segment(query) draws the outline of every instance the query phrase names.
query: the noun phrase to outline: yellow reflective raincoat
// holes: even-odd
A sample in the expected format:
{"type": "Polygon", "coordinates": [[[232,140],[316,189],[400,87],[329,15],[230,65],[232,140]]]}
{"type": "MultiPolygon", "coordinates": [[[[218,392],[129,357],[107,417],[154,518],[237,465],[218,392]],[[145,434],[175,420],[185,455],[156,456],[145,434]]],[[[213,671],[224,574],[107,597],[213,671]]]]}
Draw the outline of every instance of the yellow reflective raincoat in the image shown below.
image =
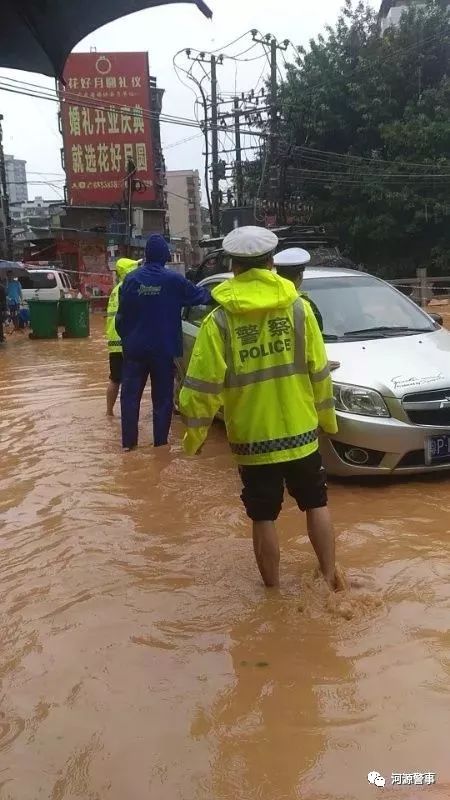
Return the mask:
{"type": "Polygon", "coordinates": [[[222,405],[228,438],[233,455],[239,464],[262,464],[282,462],[306,457],[318,449],[318,426],[331,435],[337,431],[332,385],[323,339],[310,304],[299,297],[293,284],[267,269],[251,269],[215,288],[211,294],[219,306],[206,317],[199,332],[179,400],[180,411],[187,430],[184,439],[184,449],[189,454],[194,455],[206,439],[208,428],[222,405]]]}
{"type": "Polygon", "coordinates": [[[115,327],[115,319],[119,304],[119,292],[121,284],[128,273],[137,268],[139,262],[126,258],[120,258],[116,263],[116,271],[118,279],[118,283],[114,287],[110,294],[107,307],[105,330],[105,335],[107,340],[108,350],[111,353],[122,353],[122,345],[115,327]]]}

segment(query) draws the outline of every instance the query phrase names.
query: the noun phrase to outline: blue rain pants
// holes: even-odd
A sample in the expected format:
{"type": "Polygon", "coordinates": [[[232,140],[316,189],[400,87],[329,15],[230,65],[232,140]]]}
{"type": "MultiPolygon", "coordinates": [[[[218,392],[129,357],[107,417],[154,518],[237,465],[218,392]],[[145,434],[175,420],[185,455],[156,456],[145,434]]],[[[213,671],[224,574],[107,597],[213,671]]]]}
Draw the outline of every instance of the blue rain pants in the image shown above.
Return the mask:
{"type": "Polygon", "coordinates": [[[153,412],[153,434],[155,447],[167,444],[172,417],[175,367],[172,357],[155,355],[146,356],[143,360],[131,360],[124,357],[121,391],[122,444],[124,448],[132,448],[138,444],[138,427],[141,398],[148,378],[150,375],[153,412]]]}

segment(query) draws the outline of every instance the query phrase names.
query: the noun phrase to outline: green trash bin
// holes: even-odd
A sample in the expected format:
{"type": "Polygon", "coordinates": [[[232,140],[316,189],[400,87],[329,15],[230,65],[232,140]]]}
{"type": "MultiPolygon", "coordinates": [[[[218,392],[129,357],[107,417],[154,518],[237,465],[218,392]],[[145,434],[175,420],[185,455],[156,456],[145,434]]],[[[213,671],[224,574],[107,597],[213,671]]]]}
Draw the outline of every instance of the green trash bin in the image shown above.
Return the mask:
{"type": "Polygon", "coordinates": [[[85,299],[64,299],[60,301],[60,323],[66,329],[63,333],[63,338],[87,338],[90,334],[89,301],[85,299]]]}
{"type": "Polygon", "coordinates": [[[28,302],[30,317],[30,326],[32,331],[29,335],[30,339],[53,339],[58,338],[58,301],[31,299],[28,302]]]}

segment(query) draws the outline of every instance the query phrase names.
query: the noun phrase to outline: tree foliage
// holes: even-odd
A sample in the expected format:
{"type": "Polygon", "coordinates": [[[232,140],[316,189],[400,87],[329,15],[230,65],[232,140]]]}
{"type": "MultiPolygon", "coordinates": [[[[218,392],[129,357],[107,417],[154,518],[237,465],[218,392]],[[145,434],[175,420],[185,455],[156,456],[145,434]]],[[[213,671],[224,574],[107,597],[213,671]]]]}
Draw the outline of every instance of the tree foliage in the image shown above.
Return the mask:
{"type": "Polygon", "coordinates": [[[398,27],[391,28],[382,35],[375,12],[362,3],[353,8],[348,0],[336,24],[310,43],[308,51],[300,49],[297,62],[288,66],[287,77],[280,90],[281,124],[281,151],[287,165],[287,191],[293,193],[301,192],[314,206],[314,223],[324,223],[336,231],[345,253],[385,273],[427,266],[432,274],[450,270],[450,78],[448,74],[450,48],[449,13],[435,0],[429,0],[423,8],[412,8],[403,14],[398,27]]]}

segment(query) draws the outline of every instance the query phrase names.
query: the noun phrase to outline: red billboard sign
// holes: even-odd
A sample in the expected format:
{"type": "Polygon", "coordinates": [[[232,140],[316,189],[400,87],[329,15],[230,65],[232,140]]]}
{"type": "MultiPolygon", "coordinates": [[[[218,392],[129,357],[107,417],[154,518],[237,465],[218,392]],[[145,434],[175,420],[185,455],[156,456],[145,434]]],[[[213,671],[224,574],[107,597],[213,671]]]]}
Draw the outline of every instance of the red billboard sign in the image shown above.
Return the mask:
{"type": "Polygon", "coordinates": [[[135,179],[141,183],[133,196],[133,206],[156,200],[150,105],[148,53],[72,53],[67,60],[64,72],[65,86],[60,86],[61,113],[69,204],[75,205],[109,205],[122,202],[125,194],[127,169],[130,159],[136,167],[135,179]]]}

